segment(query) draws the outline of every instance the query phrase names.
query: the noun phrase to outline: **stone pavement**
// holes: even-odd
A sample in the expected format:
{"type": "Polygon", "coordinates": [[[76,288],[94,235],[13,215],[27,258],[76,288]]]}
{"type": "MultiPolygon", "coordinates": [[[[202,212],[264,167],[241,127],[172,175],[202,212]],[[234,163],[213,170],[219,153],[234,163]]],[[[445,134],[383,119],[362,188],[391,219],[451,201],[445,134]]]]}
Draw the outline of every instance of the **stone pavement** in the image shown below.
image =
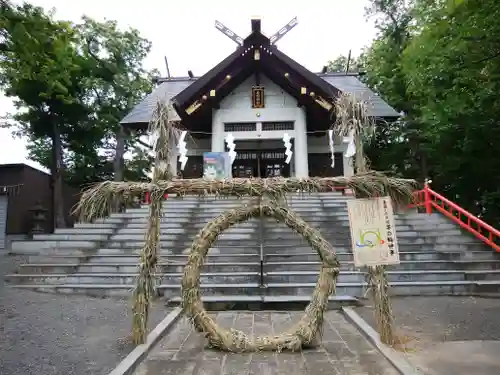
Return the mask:
{"type": "MultiPolygon", "coordinates": [[[[416,297],[392,298],[392,303],[396,326],[400,334],[408,338],[406,359],[426,375],[468,375],[472,374],[485,375],[500,375],[500,360],[498,356],[500,352],[500,298],[481,298],[454,296],[424,297],[416,297]]],[[[366,306],[354,309],[369,323],[374,326],[374,313],[372,308],[366,306]]]]}
{"type": "MultiPolygon", "coordinates": [[[[192,329],[192,326],[186,318],[182,318],[175,327],[152,351],[143,363],[139,365],[134,375],[244,375],[249,374],[282,375],[397,375],[396,371],[382,355],[364,339],[354,326],[347,322],[341,313],[334,311],[326,313],[322,343],[320,347],[298,353],[274,353],[266,352],[247,354],[224,353],[206,348],[206,340],[192,329]]],[[[259,335],[280,333],[300,318],[303,312],[219,312],[215,317],[218,324],[242,330],[248,334],[259,335]]]]}

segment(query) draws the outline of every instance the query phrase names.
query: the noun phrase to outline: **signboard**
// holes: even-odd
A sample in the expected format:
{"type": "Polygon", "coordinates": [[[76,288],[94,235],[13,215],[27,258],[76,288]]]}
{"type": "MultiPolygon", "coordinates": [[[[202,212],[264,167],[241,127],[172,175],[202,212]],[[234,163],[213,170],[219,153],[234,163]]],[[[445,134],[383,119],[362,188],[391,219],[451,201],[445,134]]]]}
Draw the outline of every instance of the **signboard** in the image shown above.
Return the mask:
{"type": "Polygon", "coordinates": [[[348,200],[348,210],[352,242],[353,246],[354,262],[356,267],[369,266],[399,264],[400,262],[395,230],[395,225],[391,201],[389,197],[381,197],[383,198],[360,199],[348,200]]]}
{"type": "Polygon", "coordinates": [[[226,152],[204,152],[203,155],[203,177],[209,180],[216,180],[229,179],[232,177],[231,172],[231,164],[229,154],[226,152]]]}
{"type": "Polygon", "coordinates": [[[265,107],[264,94],[264,87],[262,86],[256,86],[252,87],[252,108],[263,108],[265,107]]]}

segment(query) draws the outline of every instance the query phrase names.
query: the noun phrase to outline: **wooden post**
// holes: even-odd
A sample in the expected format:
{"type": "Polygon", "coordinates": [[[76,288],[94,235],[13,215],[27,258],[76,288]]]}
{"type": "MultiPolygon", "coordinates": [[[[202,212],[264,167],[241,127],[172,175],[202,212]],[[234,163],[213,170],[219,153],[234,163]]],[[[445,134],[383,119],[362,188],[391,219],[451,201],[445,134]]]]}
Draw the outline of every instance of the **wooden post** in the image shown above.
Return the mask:
{"type": "Polygon", "coordinates": [[[431,181],[430,180],[426,178],[424,184],[424,204],[426,213],[429,215],[432,213],[432,206],[430,193],[430,189],[429,185],[431,181]]]}

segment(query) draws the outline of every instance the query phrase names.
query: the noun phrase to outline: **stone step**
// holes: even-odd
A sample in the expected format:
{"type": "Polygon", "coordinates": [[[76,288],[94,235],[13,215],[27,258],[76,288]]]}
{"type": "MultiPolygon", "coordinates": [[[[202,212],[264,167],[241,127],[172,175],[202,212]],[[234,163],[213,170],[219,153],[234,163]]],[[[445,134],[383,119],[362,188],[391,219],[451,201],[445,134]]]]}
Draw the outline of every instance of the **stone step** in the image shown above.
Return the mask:
{"type": "MultiPolygon", "coordinates": [[[[196,228],[184,226],[179,225],[179,227],[174,227],[166,228],[160,227],[160,232],[162,236],[175,235],[182,233],[196,233],[200,231],[204,226],[203,224],[196,228]]],[[[254,232],[259,229],[257,223],[252,226],[247,226],[245,227],[235,226],[228,229],[223,233],[241,234],[244,235],[254,232]]],[[[127,227],[117,231],[116,235],[140,235],[144,236],[147,230],[146,228],[127,227]]]]}
{"type": "MultiPolygon", "coordinates": [[[[124,228],[120,230],[115,234],[111,232],[104,233],[99,231],[92,232],[80,231],[71,234],[65,233],[43,234],[38,234],[33,236],[33,240],[38,241],[105,241],[109,239],[118,240],[133,240],[143,239],[147,229],[124,228]]],[[[448,229],[439,231],[406,231],[404,230],[398,231],[396,227],[396,233],[398,240],[405,238],[413,239],[434,238],[443,238],[446,240],[453,237],[459,237],[462,233],[457,229],[448,229]]],[[[276,240],[286,239],[287,240],[300,239],[299,235],[295,233],[289,228],[271,228],[263,227],[263,236],[265,239],[276,240]]],[[[219,238],[226,238],[239,236],[242,237],[248,236],[253,238],[259,227],[241,228],[235,226],[222,233],[219,238]]],[[[174,239],[179,235],[187,232],[193,234],[198,232],[202,228],[192,228],[181,227],[165,229],[160,228],[160,233],[163,240],[174,239]]],[[[350,233],[348,228],[340,230],[320,230],[324,237],[350,238],[350,233]]]]}
{"type": "MultiPolygon", "coordinates": [[[[95,284],[128,285],[134,287],[138,273],[77,273],[70,274],[10,274],[5,276],[7,281],[22,284],[95,284]]],[[[208,284],[236,284],[259,283],[261,277],[259,272],[229,272],[225,273],[201,273],[200,280],[201,285],[208,284]]],[[[180,284],[184,273],[166,274],[155,274],[155,281],[166,285],[175,284],[180,284]]]]}
{"type": "MultiPolygon", "coordinates": [[[[449,270],[420,270],[416,271],[386,271],[388,282],[429,282],[434,281],[438,282],[443,281],[461,281],[465,280],[469,281],[496,280],[500,280],[500,270],[479,270],[471,271],[449,270]]],[[[281,272],[267,272],[264,279],[266,283],[315,283],[318,277],[318,272],[310,271],[297,272],[289,271],[281,272]]],[[[365,271],[354,271],[352,272],[341,272],[338,278],[338,282],[344,283],[359,282],[365,282],[367,275],[365,271]]]]}
{"type": "Polygon", "coordinates": [[[49,240],[45,241],[13,241],[11,245],[11,252],[17,254],[32,254],[43,253],[44,251],[56,249],[68,249],[72,248],[79,249],[92,249],[96,247],[96,242],[88,240],[72,241],[66,241],[49,240]]]}
{"type": "MultiPolygon", "coordinates": [[[[95,251],[79,251],[62,253],[57,251],[53,254],[30,256],[29,262],[52,262],[56,263],[60,262],[97,264],[102,263],[130,263],[139,262],[141,249],[124,250],[120,249],[100,249],[95,251]]],[[[462,259],[485,260],[500,260],[493,252],[483,251],[472,252],[465,254],[461,252],[448,252],[442,253],[435,251],[421,251],[417,252],[400,252],[400,261],[407,261],[461,260],[462,259]]],[[[244,249],[244,253],[228,252],[233,249],[216,248],[209,251],[207,258],[207,262],[251,262],[260,261],[260,248],[248,249],[244,249]]],[[[319,262],[319,255],[313,252],[292,254],[288,253],[269,253],[264,250],[264,262],[293,262],[297,263],[304,262],[319,262]]],[[[181,264],[186,264],[191,249],[187,248],[181,251],[163,250],[158,254],[161,259],[165,261],[177,262],[181,264]]],[[[353,255],[349,252],[337,252],[336,256],[340,263],[353,260],[353,255]]]]}
{"type": "MultiPolygon", "coordinates": [[[[84,273],[78,272],[70,274],[10,274],[5,277],[7,281],[23,284],[39,284],[43,283],[54,284],[126,284],[134,286],[138,273],[84,273]]],[[[469,281],[500,280],[500,271],[482,270],[472,271],[441,270],[437,271],[421,270],[423,271],[387,271],[388,282],[414,282],[469,281]]],[[[261,273],[257,272],[222,272],[218,273],[201,273],[200,284],[232,284],[260,282],[261,273]]],[[[286,283],[316,283],[318,276],[318,272],[269,272],[263,275],[265,284],[286,283]]],[[[344,271],[339,274],[338,283],[363,283],[366,279],[366,272],[354,271],[344,271]]],[[[155,280],[160,283],[167,285],[180,285],[184,273],[156,273],[155,280]]]]}
{"type": "MultiPolygon", "coordinates": [[[[499,294],[500,290],[500,281],[451,281],[429,282],[395,282],[389,283],[392,296],[402,296],[425,295],[429,296],[450,295],[479,295],[484,294],[488,295],[499,294]]],[[[315,286],[314,283],[279,284],[279,283],[267,284],[264,288],[255,282],[250,284],[205,284],[200,287],[201,294],[205,296],[233,296],[237,295],[254,296],[279,297],[287,300],[287,296],[294,297],[310,297],[315,286]]],[[[130,296],[132,286],[124,284],[116,285],[106,284],[18,284],[10,286],[14,288],[34,290],[44,292],[51,292],[71,294],[84,294],[94,296],[130,296]]],[[[336,294],[362,298],[366,295],[367,283],[337,283],[336,294]]],[[[180,297],[180,285],[158,285],[157,292],[169,298],[180,297]]]]}
{"type": "MultiPolygon", "coordinates": [[[[432,296],[455,295],[479,295],[484,294],[491,295],[500,293],[500,281],[441,281],[419,282],[389,282],[391,296],[432,296]]],[[[314,283],[298,283],[294,284],[284,283],[268,283],[266,290],[267,295],[277,295],[281,296],[288,295],[311,295],[315,285],[314,283]]],[[[367,287],[366,283],[337,283],[336,293],[344,295],[349,295],[359,297],[363,297],[367,291],[367,287]]]]}
{"type": "MultiPolygon", "coordinates": [[[[76,223],[74,228],[57,229],[56,233],[64,233],[68,234],[85,232],[86,233],[101,233],[99,234],[112,233],[118,226],[112,223],[103,223],[99,224],[93,223],[76,223]],[[101,229],[105,231],[100,232],[101,229]]],[[[458,229],[457,225],[453,223],[435,224],[430,224],[423,222],[412,225],[401,223],[396,223],[396,229],[397,233],[404,231],[414,231],[458,229]]],[[[194,223],[187,220],[184,222],[175,221],[161,222],[161,229],[165,231],[171,230],[176,230],[180,228],[186,228],[186,223],[189,223],[189,228],[201,229],[207,223],[206,221],[194,223]]],[[[323,225],[328,230],[349,233],[349,226],[347,220],[345,225],[340,225],[336,223],[320,222],[314,222],[312,226],[316,227],[320,226],[321,230],[323,225]]],[[[125,227],[118,230],[119,234],[131,229],[135,231],[140,230],[145,231],[147,227],[147,221],[139,223],[133,222],[128,223],[125,227]]],[[[254,228],[259,228],[259,220],[252,220],[239,224],[227,230],[254,228]]],[[[278,231],[282,228],[287,229],[286,227],[270,220],[273,226],[266,225],[267,230],[278,231]]]]}
{"type": "MultiPolygon", "coordinates": [[[[14,284],[9,286],[14,288],[25,289],[41,292],[68,294],[80,294],[99,297],[117,296],[124,297],[130,296],[132,291],[132,286],[125,284],[68,284],[14,284]]],[[[257,296],[261,295],[262,289],[258,283],[253,283],[249,284],[204,284],[200,286],[200,290],[201,294],[206,296],[229,295],[236,295],[257,296]]],[[[180,285],[158,285],[157,290],[158,294],[168,298],[180,295],[180,285]]]]}
{"type": "MultiPolygon", "coordinates": [[[[18,272],[22,274],[34,273],[32,274],[55,273],[63,274],[79,272],[84,273],[132,273],[137,272],[138,262],[104,263],[93,264],[85,263],[72,263],[52,262],[50,263],[33,263],[21,265],[18,272]]],[[[246,262],[239,261],[235,262],[218,262],[204,263],[203,272],[213,273],[228,272],[260,272],[261,267],[259,261],[251,262],[246,262]]],[[[167,273],[180,273],[184,271],[185,263],[179,263],[160,260],[158,263],[158,272],[167,273]]]]}
{"type": "MultiPolygon", "coordinates": [[[[414,260],[408,261],[401,261],[400,264],[388,266],[388,270],[394,271],[413,270],[484,270],[482,269],[496,270],[500,269],[500,260],[467,260],[432,260],[428,261],[424,260],[418,261],[414,260]]],[[[264,263],[264,268],[265,272],[294,271],[316,271],[320,269],[321,263],[318,261],[304,262],[306,261],[298,262],[289,261],[291,262],[268,262],[264,263]]],[[[341,269],[348,269],[353,270],[356,268],[353,262],[343,262],[341,265],[341,269]]]]}
{"type": "MultiPolygon", "coordinates": [[[[477,260],[500,260],[500,257],[491,251],[473,251],[466,253],[458,251],[439,252],[432,250],[426,251],[400,251],[399,256],[401,261],[421,261],[444,260],[458,260],[466,258],[477,260]]],[[[265,262],[286,262],[291,261],[298,262],[319,261],[319,257],[317,253],[314,252],[290,254],[280,253],[270,253],[265,250],[264,255],[265,262]]],[[[353,254],[350,252],[336,252],[336,256],[339,262],[349,261],[353,260],[353,254]]]]}
{"type": "MultiPolygon", "coordinates": [[[[224,310],[228,307],[219,308],[219,304],[233,306],[243,303],[257,302],[265,305],[274,304],[278,305],[282,310],[282,306],[302,304],[307,305],[310,301],[310,296],[242,296],[220,295],[216,295],[212,296],[200,296],[205,306],[213,306],[212,310],[224,310]]],[[[350,296],[335,295],[329,297],[329,308],[337,309],[341,306],[350,305],[361,305],[361,302],[358,298],[350,296]]],[[[181,296],[169,298],[169,304],[182,304],[182,298],[181,296]]],[[[256,310],[262,310],[265,306],[261,305],[256,310]]]]}
{"type": "MultiPolygon", "coordinates": [[[[23,264],[19,268],[19,274],[31,274],[58,273],[62,274],[79,272],[84,273],[133,273],[137,271],[138,262],[120,262],[98,263],[94,264],[74,262],[62,260],[55,262],[44,262],[23,264]]],[[[500,270],[500,260],[491,261],[485,260],[464,260],[456,261],[436,260],[434,261],[403,261],[397,265],[388,266],[387,270],[394,271],[441,270],[500,270]]],[[[239,261],[227,262],[217,261],[211,256],[203,266],[203,272],[213,273],[220,272],[260,272],[260,261],[247,262],[239,261]]],[[[312,262],[264,262],[264,272],[290,272],[311,271],[318,272],[321,267],[320,261],[312,262]]],[[[186,262],[168,260],[161,258],[158,263],[158,272],[167,273],[182,273],[186,262]]],[[[340,264],[342,271],[352,271],[357,270],[352,261],[345,261],[340,264]]]]}
{"type": "MultiPolygon", "coordinates": [[[[305,220],[309,222],[328,223],[335,225],[339,224],[349,225],[349,219],[347,213],[329,214],[319,215],[317,210],[309,215],[299,215],[305,220]]],[[[185,222],[187,221],[197,223],[207,222],[220,214],[221,212],[217,214],[201,215],[198,214],[189,216],[185,215],[176,214],[173,212],[168,215],[164,215],[161,219],[161,223],[178,222],[185,222]]],[[[442,221],[434,219],[425,215],[413,217],[395,217],[395,223],[397,224],[401,223],[406,225],[425,224],[429,225],[431,224],[446,223],[442,221]]],[[[127,218],[119,218],[111,217],[104,219],[94,221],[98,224],[118,224],[123,223],[125,219],[131,224],[139,224],[148,222],[148,215],[139,216],[135,215],[127,218]]]]}
{"type": "MultiPolygon", "coordinates": [[[[474,244],[479,243],[472,239],[468,242],[465,242],[463,237],[459,236],[424,236],[420,237],[398,237],[397,240],[399,247],[410,244],[419,245],[425,245],[432,248],[435,245],[447,245],[474,244]]],[[[303,246],[307,244],[306,240],[303,239],[297,235],[296,238],[283,238],[285,237],[269,239],[271,238],[264,238],[263,244],[265,247],[282,246],[303,246]]],[[[330,244],[333,248],[340,247],[351,247],[351,242],[349,238],[341,238],[333,236],[324,235],[324,237],[330,244]]]]}

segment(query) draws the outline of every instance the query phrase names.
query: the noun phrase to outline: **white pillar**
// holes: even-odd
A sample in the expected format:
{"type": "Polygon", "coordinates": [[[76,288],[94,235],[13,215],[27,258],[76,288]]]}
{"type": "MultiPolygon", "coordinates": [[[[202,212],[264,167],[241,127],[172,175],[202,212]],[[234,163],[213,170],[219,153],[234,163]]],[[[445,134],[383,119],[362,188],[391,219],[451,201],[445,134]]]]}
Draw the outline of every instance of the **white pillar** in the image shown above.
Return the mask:
{"type": "Polygon", "coordinates": [[[346,177],[350,177],[354,175],[353,160],[352,158],[347,158],[344,156],[345,154],[345,150],[343,153],[343,174],[346,177]]]}
{"type": "Polygon", "coordinates": [[[293,152],[294,152],[295,170],[295,177],[300,178],[306,178],[309,176],[308,165],[308,151],[307,144],[306,121],[306,113],[304,107],[298,107],[297,110],[296,120],[294,125],[295,133],[294,147],[293,152]]]}
{"type": "Polygon", "coordinates": [[[212,110],[212,127],[211,150],[213,152],[225,152],[224,141],[224,124],[220,120],[219,114],[217,110],[212,110]]]}
{"type": "Polygon", "coordinates": [[[177,145],[174,137],[170,137],[169,140],[169,147],[170,151],[169,160],[170,169],[173,178],[176,178],[177,176],[178,153],[177,145]]]}

